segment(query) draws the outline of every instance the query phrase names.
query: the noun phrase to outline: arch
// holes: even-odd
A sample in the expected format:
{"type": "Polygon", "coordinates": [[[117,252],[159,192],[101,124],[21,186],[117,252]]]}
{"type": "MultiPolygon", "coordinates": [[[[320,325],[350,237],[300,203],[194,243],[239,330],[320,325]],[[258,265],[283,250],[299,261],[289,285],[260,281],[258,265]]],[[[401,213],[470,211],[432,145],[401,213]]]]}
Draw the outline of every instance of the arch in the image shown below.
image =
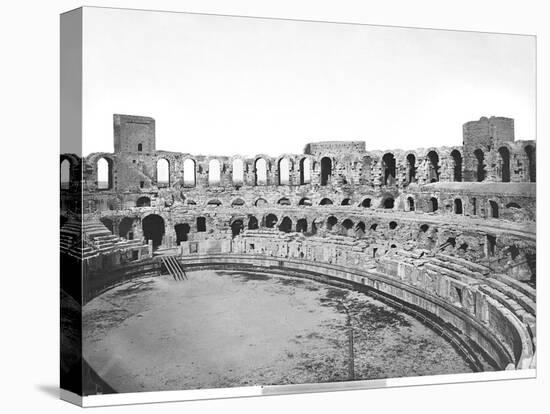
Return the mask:
{"type": "Polygon", "coordinates": [[[324,186],[330,183],[331,178],[332,174],[332,162],[331,158],[327,157],[323,157],[321,160],[321,185],[324,186]]]}
{"type": "Polygon", "coordinates": [[[409,196],[407,199],[408,211],[415,211],[415,201],[413,197],[409,196]]]}
{"type": "Polygon", "coordinates": [[[396,161],[393,153],[387,153],[382,156],[383,178],[383,185],[394,185],[396,182],[396,161]]]}
{"type": "Polygon", "coordinates": [[[428,212],[436,212],[438,209],[438,202],[437,198],[433,197],[431,197],[428,203],[428,212]]]}
{"type": "Polygon", "coordinates": [[[320,205],[332,205],[333,203],[331,199],[327,198],[323,198],[320,202],[320,205]]]}
{"type": "Polygon", "coordinates": [[[368,208],[372,207],[371,206],[371,199],[369,198],[365,198],[361,203],[361,207],[368,208]]]}
{"type": "Polygon", "coordinates": [[[500,177],[502,182],[510,182],[510,152],[508,148],[503,146],[498,149],[498,153],[500,157],[499,167],[500,177]]]}
{"type": "Polygon", "coordinates": [[[437,152],[433,150],[428,152],[427,157],[428,161],[428,182],[435,182],[439,181],[440,172],[439,171],[439,156],[437,152]]]}
{"type": "Polygon", "coordinates": [[[307,206],[311,206],[312,204],[312,202],[310,198],[304,197],[299,201],[299,205],[307,206]]]}
{"type": "Polygon", "coordinates": [[[455,214],[463,214],[463,204],[461,199],[460,198],[456,198],[455,200],[454,198],[454,210],[455,214]]]}
{"type": "Polygon", "coordinates": [[[164,219],[160,216],[155,214],[151,214],[142,219],[142,228],[144,237],[147,242],[152,241],[153,249],[157,249],[162,244],[165,231],[165,224],[164,219]]]}
{"type": "Polygon", "coordinates": [[[157,179],[156,179],[158,187],[170,187],[170,165],[168,160],[164,158],[157,159],[156,169],[157,179]]]}
{"type": "Polygon", "coordinates": [[[476,165],[476,181],[481,182],[485,180],[486,173],[485,168],[484,161],[484,157],[485,157],[483,152],[481,149],[477,149],[473,152],[477,162],[476,165]]]}
{"type": "Polygon", "coordinates": [[[259,228],[258,223],[258,219],[254,216],[250,216],[249,218],[248,225],[248,229],[251,230],[256,230],[259,228]]]}
{"type": "Polygon", "coordinates": [[[106,190],[112,188],[112,161],[102,156],[97,162],[97,188],[101,190],[106,190]]]}
{"type": "Polygon", "coordinates": [[[407,162],[407,169],[408,183],[415,183],[416,181],[416,158],[414,154],[410,153],[411,154],[408,154],[406,158],[407,162]]]}
{"type": "Polygon", "coordinates": [[[130,217],[124,217],[120,222],[118,227],[119,229],[119,236],[128,240],[133,240],[134,238],[134,229],[135,219],[130,217]]]}
{"type": "Polygon", "coordinates": [[[220,161],[216,159],[213,159],[209,161],[208,172],[208,184],[211,186],[215,186],[220,184],[221,178],[221,165],[220,161]]]}
{"type": "Polygon", "coordinates": [[[216,199],[212,199],[207,202],[207,206],[213,206],[217,207],[223,204],[222,203],[220,200],[216,199]]]}
{"type": "Polygon", "coordinates": [[[139,197],[136,201],[136,207],[150,207],[151,205],[151,200],[149,197],[143,196],[141,197],[139,197]]]}
{"type": "Polygon", "coordinates": [[[337,218],[333,216],[329,216],[327,220],[326,225],[327,230],[332,230],[333,228],[338,222],[337,218]]]}
{"type": "Polygon", "coordinates": [[[348,235],[350,230],[354,228],[353,227],[354,224],[352,220],[348,218],[343,221],[341,225],[343,234],[348,235]]]}
{"type": "Polygon", "coordinates": [[[387,197],[383,200],[382,205],[384,209],[393,209],[394,207],[395,201],[393,197],[387,197]]]}
{"type": "Polygon", "coordinates": [[[420,230],[424,233],[426,233],[428,231],[429,227],[429,225],[427,224],[423,224],[420,226],[420,230]]]}
{"type": "Polygon", "coordinates": [[[206,232],[206,218],[202,216],[196,218],[196,224],[197,232],[206,232]]]}
{"type": "Polygon", "coordinates": [[[267,205],[267,200],[266,200],[263,198],[258,198],[254,203],[254,204],[256,207],[260,207],[266,205],[267,205]]]}
{"type": "Polygon", "coordinates": [[[490,216],[493,218],[498,218],[499,216],[499,210],[498,205],[496,201],[490,200],[489,202],[490,212],[490,216]]]}
{"type": "Polygon", "coordinates": [[[256,186],[263,185],[267,185],[267,161],[263,158],[259,158],[255,161],[254,165],[255,179],[255,184],[256,186]]]}
{"type": "Polygon", "coordinates": [[[105,227],[112,233],[114,233],[114,225],[113,220],[112,220],[108,218],[101,218],[100,220],[105,227]]]}
{"type": "Polygon", "coordinates": [[[366,227],[364,222],[361,221],[357,223],[357,224],[355,227],[355,233],[356,237],[360,238],[361,237],[365,234],[366,227]]]}
{"type": "Polygon", "coordinates": [[[536,182],[536,162],[535,149],[532,145],[528,145],[525,147],[525,151],[527,159],[527,169],[528,181],[532,182],[536,182]]]}
{"type": "Polygon", "coordinates": [[[63,159],[60,165],[60,183],[61,189],[67,189],[70,187],[71,175],[71,164],[68,158],[64,158],[66,159],[63,159]]]}
{"type": "Polygon", "coordinates": [[[265,217],[265,227],[270,228],[274,228],[274,227],[278,220],[277,216],[271,213],[265,217]]]}
{"type": "Polygon", "coordinates": [[[178,245],[182,242],[188,241],[188,235],[190,231],[190,224],[186,223],[175,224],[174,228],[176,235],[176,245],[178,245]]]}
{"type": "Polygon", "coordinates": [[[240,198],[236,198],[236,199],[232,201],[231,206],[234,207],[244,206],[245,204],[244,200],[240,198]]]}
{"type": "Polygon", "coordinates": [[[233,160],[232,165],[232,183],[235,185],[242,185],[244,182],[244,163],[242,159],[238,158],[233,160]]]}
{"type": "Polygon", "coordinates": [[[392,220],[389,224],[389,228],[392,230],[396,228],[397,226],[397,222],[393,221],[392,220]]]}
{"type": "Polygon", "coordinates": [[[377,229],[378,224],[377,223],[373,223],[370,227],[370,230],[374,231],[378,230],[377,229]]]}
{"type": "Polygon", "coordinates": [[[455,149],[450,154],[452,159],[453,165],[453,181],[457,182],[461,182],[462,180],[462,157],[461,152],[455,149]]]}
{"type": "Polygon", "coordinates": [[[289,217],[285,216],[282,220],[279,226],[279,229],[280,231],[288,233],[292,231],[292,221],[289,217]]]}
{"type": "Polygon", "coordinates": [[[142,152],[143,148],[143,147],[142,143],[139,143],[137,147],[137,151],[140,152],[142,152]]]}
{"type": "Polygon", "coordinates": [[[291,204],[290,199],[286,197],[282,197],[284,198],[279,199],[277,203],[277,204],[281,205],[285,205],[290,206],[291,204]]]}
{"type": "Polygon", "coordinates": [[[300,185],[310,184],[311,182],[311,162],[309,158],[302,158],[299,165],[300,167],[300,185]]]}
{"type": "Polygon", "coordinates": [[[349,198],[344,198],[341,203],[341,205],[343,205],[347,206],[351,205],[351,199],[349,198]]]}
{"type": "Polygon", "coordinates": [[[298,220],[296,226],[296,230],[297,232],[306,233],[308,228],[307,219],[303,218],[298,220]]]}
{"type": "Polygon", "coordinates": [[[243,222],[241,219],[237,219],[231,223],[231,227],[232,235],[233,238],[239,235],[244,228],[243,222]]]}
{"type": "Polygon", "coordinates": [[[196,184],[196,161],[190,158],[186,158],[183,163],[183,179],[184,187],[194,187],[196,184]]]}
{"type": "Polygon", "coordinates": [[[290,185],[290,162],[288,158],[281,158],[278,163],[278,173],[279,185],[290,185]]]}
{"type": "Polygon", "coordinates": [[[514,202],[511,202],[505,205],[506,208],[510,208],[521,209],[521,206],[518,204],[514,202]]]}

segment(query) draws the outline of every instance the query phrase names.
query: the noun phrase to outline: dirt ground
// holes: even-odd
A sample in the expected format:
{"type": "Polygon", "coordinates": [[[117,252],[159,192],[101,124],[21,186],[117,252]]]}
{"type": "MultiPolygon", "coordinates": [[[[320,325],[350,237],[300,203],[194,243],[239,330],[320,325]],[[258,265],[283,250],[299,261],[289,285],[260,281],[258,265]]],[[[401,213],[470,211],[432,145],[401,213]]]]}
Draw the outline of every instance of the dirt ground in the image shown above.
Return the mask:
{"type": "Polygon", "coordinates": [[[189,273],[189,281],[176,282],[168,276],[140,279],[110,290],[87,304],[84,309],[84,357],[102,378],[119,392],[169,390],[277,384],[290,384],[349,380],[349,329],[346,325],[348,316],[353,330],[355,379],[366,379],[451,373],[472,372],[467,364],[446,341],[413,318],[363,294],[302,279],[225,271],[198,271],[189,273]]]}

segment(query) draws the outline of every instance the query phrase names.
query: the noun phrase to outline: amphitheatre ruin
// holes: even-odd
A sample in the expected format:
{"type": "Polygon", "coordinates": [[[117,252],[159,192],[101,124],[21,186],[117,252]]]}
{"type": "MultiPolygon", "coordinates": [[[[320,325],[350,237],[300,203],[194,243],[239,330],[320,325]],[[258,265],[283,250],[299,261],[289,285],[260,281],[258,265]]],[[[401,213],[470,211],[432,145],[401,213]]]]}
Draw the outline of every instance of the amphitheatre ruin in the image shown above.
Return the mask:
{"type": "MultiPolygon", "coordinates": [[[[86,341],[87,335],[108,345],[118,344],[131,355],[132,344],[121,344],[124,336],[116,336],[117,322],[107,328],[99,325],[110,308],[99,300],[145,280],[167,299],[174,292],[191,301],[184,289],[215,292],[234,288],[241,304],[258,293],[263,275],[279,282],[279,292],[298,299],[334,287],[372,298],[380,309],[393,310],[410,318],[409,327],[418,323],[429,331],[433,341],[442,340],[468,372],[534,368],[536,359],[536,141],[515,139],[513,118],[485,117],[463,124],[463,142],[452,147],[388,150],[367,148],[364,141],[332,141],[307,143],[302,153],[285,153],[275,157],[260,154],[250,158],[235,156],[203,156],[157,149],[154,118],[116,114],[114,118],[114,152],[93,153],[83,158],[70,153],[61,155],[61,263],[67,268],[82,267],[84,330],[84,357],[97,377],[92,392],[134,390],[125,378],[134,374],[120,356],[118,372],[107,368],[106,357],[86,341]],[[237,274],[248,274],[255,292],[228,283],[237,274]],[[197,285],[204,276],[212,288],[197,285]],[[299,283],[307,283],[310,289],[301,293],[299,283]],[[215,272],[217,278],[207,279],[207,272],[215,272]]],[[[320,377],[267,375],[257,381],[290,383],[309,380],[367,379],[378,377],[360,342],[362,325],[355,326],[356,345],[349,348],[357,362],[349,362],[348,346],[343,347],[341,365],[346,365],[346,375],[320,377]]],[[[232,367],[222,382],[205,379],[177,383],[179,373],[174,373],[174,384],[148,385],[144,372],[140,390],[171,389],[184,386],[250,385],[231,378],[232,367]]],[[[289,318],[295,308],[272,304],[261,317],[278,332],[269,344],[289,334],[287,325],[278,326],[277,313],[289,318]]],[[[152,304],[118,321],[125,326],[148,318],[152,304]]],[[[388,375],[415,375],[427,373],[455,373],[453,367],[432,371],[390,371],[388,375]]],[[[138,289],[123,303],[139,307],[140,295],[150,294],[138,289]]],[[[301,373],[324,369],[322,364],[309,364],[301,373]]],[[[286,344],[286,361],[298,357],[286,344]]],[[[315,358],[327,362],[330,350],[315,358]]],[[[255,307],[250,304],[246,317],[253,317],[255,307]]],[[[205,312],[214,304],[201,302],[205,312]]],[[[211,319],[200,320],[212,330],[211,319]]],[[[271,304],[269,295],[259,300],[271,304]]],[[[330,321],[341,319],[327,314],[330,321]]]]}

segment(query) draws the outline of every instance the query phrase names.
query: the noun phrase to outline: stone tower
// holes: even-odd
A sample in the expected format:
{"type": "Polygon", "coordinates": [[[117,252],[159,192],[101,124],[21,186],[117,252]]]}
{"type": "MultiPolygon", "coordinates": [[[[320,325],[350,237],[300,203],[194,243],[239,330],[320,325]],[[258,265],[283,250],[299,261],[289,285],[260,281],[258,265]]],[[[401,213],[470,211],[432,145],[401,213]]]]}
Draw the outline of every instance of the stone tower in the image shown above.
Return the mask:
{"type": "Polygon", "coordinates": [[[123,152],[128,153],[152,153],[156,150],[155,139],[155,119],[148,117],[115,114],[113,115],[114,135],[114,149],[115,153],[123,152]]]}

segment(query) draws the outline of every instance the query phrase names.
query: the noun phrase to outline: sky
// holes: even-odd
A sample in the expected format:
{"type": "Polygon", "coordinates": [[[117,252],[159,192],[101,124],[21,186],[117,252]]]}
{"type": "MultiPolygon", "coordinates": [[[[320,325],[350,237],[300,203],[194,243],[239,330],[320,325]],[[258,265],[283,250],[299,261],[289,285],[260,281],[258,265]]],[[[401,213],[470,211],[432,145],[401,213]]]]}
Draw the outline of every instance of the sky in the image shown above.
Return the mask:
{"type": "Polygon", "coordinates": [[[308,142],[327,140],[364,140],[367,150],[409,149],[462,144],[462,124],[486,116],[507,116],[515,119],[516,139],[535,139],[535,37],[527,36],[252,18],[95,8],[87,8],[84,13],[83,60],[83,154],[113,151],[113,113],[148,116],[156,120],[156,149],[203,155],[239,155],[301,153],[308,142]]]}

